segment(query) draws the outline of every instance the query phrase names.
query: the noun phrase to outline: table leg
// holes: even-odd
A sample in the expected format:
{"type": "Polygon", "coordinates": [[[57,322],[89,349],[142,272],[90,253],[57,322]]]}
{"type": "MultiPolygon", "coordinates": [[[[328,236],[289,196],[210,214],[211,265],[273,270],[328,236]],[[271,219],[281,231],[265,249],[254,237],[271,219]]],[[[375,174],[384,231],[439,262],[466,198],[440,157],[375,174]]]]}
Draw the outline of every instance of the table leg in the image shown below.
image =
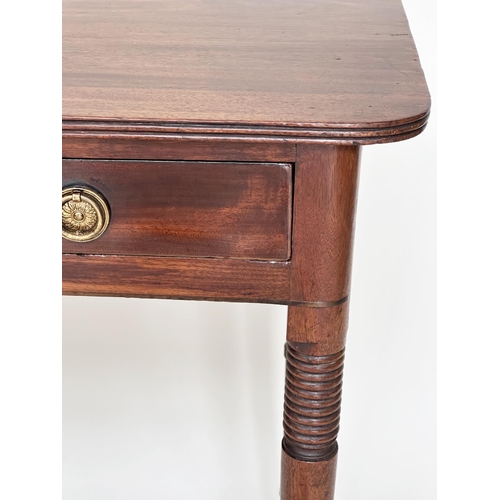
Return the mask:
{"type": "Polygon", "coordinates": [[[298,306],[289,306],[287,341],[285,350],[286,358],[286,370],[284,420],[284,437],[282,445],[282,462],[281,495],[282,500],[333,500],[338,447],[337,438],[339,428],[342,378],[348,305],[345,303],[334,307],[319,308],[298,306]]]}

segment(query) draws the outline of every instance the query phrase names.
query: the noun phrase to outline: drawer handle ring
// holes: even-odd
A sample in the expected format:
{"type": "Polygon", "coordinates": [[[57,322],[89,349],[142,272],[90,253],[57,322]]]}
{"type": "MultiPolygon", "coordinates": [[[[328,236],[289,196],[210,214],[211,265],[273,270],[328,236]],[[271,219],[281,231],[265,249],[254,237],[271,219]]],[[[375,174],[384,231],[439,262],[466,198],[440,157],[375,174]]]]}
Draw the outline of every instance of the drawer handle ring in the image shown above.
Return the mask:
{"type": "Polygon", "coordinates": [[[93,189],[82,186],[73,186],[62,190],[62,235],[65,239],[76,242],[85,242],[94,240],[102,235],[109,225],[110,217],[110,212],[108,204],[103,196],[93,189]]]}

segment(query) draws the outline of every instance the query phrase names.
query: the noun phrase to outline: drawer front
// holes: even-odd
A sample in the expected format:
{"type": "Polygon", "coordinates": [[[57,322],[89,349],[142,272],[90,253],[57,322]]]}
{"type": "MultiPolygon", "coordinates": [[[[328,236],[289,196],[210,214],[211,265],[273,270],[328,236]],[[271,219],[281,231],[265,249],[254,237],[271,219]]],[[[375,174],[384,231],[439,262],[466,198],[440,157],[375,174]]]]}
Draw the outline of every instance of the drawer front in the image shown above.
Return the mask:
{"type": "Polygon", "coordinates": [[[106,200],[110,211],[109,225],[102,235],[91,241],[73,241],[63,238],[63,253],[122,255],[209,257],[267,260],[287,260],[290,256],[292,187],[292,168],[290,164],[274,163],[248,163],[159,161],[63,160],[63,187],[82,186],[95,190],[106,200]]]}

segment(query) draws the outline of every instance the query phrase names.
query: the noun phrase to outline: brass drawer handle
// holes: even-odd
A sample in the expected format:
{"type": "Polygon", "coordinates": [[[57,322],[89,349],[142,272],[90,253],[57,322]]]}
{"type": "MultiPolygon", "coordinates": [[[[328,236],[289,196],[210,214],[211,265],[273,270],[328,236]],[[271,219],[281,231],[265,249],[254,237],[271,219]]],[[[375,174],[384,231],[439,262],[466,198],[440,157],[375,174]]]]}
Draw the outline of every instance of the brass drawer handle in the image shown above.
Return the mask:
{"type": "Polygon", "coordinates": [[[73,186],[62,190],[62,235],[65,239],[76,242],[85,242],[94,240],[102,235],[108,226],[110,219],[110,212],[109,207],[104,197],[99,193],[91,188],[80,186],[73,186]]]}

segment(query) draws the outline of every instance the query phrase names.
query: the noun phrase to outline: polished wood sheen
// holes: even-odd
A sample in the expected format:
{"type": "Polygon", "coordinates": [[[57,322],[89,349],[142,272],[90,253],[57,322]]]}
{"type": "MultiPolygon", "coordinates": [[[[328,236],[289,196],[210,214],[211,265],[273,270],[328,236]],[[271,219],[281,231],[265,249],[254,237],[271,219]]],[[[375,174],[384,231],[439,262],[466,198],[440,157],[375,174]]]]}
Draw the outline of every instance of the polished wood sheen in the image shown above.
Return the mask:
{"type": "MultiPolygon", "coordinates": [[[[348,360],[346,341],[356,206],[361,146],[410,139],[425,130],[431,102],[401,0],[63,0],[63,185],[84,184],[104,195],[111,209],[110,227],[96,240],[86,243],[63,242],[63,294],[259,302],[288,305],[285,395],[283,422],[281,500],[333,500],[335,484],[344,359],[348,360]]],[[[168,499],[176,492],[163,492],[168,499]]]]}
{"type": "Polygon", "coordinates": [[[296,143],[281,141],[270,141],[246,140],[230,141],[227,137],[215,136],[210,136],[209,140],[204,136],[190,137],[183,135],[147,134],[126,134],[109,131],[103,132],[66,130],[66,122],[63,122],[62,152],[63,158],[85,158],[89,159],[98,158],[114,159],[161,160],[172,159],[189,161],[200,160],[239,162],[296,162],[297,148],[296,143]]]}
{"type": "Polygon", "coordinates": [[[289,262],[252,261],[237,259],[191,258],[171,258],[103,255],[63,254],[63,293],[70,295],[113,296],[159,298],[259,302],[289,304],[289,262]]]}
{"type": "Polygon", "coordinates": [[[307,347],[303,350],[301,344],[288,342],[286,346],[286,368],[284,430],[283,448],[290,456],[303,461],[315,462],[327,460],[335,455],[338,449],[337,438],[340,422],[340,410],[342,379],[344,359],[344,349],[331,355],[314,356],[307,353],[307,347]]]}
{"type": "Polygon", "coordinates": [[[211,134],[234,136],[271,136],[303,139],[356,140],[360,143],[382,142],[407,138],[422,131],[429,109],[429,96],[405,15],[399,0],[290,0],[286,2],[278,0],[173,0],[167,1],[101,0],[63,0],[63,115],[72,129],[179,134],[211,134]]]}
{"type": "Polygon", "coordinates": [[[288,260],[290,253],[291,204],[291,166],[287,164],[268,164],[192,162],[163,162],[63,160],[63,185],[88,185],[100,191],[110,206],[112,217],[107,231],[97,239],[85,244],[63,240],[63,252],[117,255],[187,256],[241,258],[260,260],[288,260]]]}
{"type": "Polygon", "coordinates": [[[335,486],[337,459],[337,455],[327,460],[316,462],[309,462],[297,460],[291,457],[284,451],[282,451],[282,459],[280,496],[282,499],[303,500],[329,500],[333,498],[335,486]]]}
{"type": "Polygon", "coordinates": [[[331,500],[334,491],[338,450],[337,437],[339,433],[343,371],[348,312],[348,301],[335,306],[319,308],[315,307],[290,306],[288,313],[287,342],[285,350],[286,366],[284,417],[284,436],[282,446],[282,466],[281,499],[286,500],[331,500]]]}
{"type": "Polygon", "coordinates": [[[294,300],[327,302],[345,299],[349,292],[355,209],[358,183],[359,147],[352,146],[332,147],[321,145],[298,145],[294,187],[293,244],[294,257],[292,262],[291,295],[294,300]]]}

